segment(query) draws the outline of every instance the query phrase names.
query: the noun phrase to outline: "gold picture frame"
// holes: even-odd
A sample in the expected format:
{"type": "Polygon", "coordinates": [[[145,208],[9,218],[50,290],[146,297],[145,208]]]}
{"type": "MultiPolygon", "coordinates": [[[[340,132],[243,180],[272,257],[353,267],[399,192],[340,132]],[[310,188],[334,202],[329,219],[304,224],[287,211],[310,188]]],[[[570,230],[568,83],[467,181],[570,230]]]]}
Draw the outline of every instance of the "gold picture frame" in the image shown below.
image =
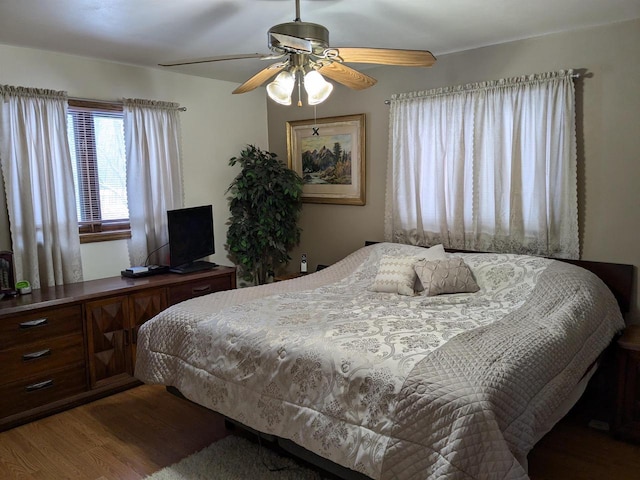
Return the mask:
{"type": "Polygon", "coordinates": [[[350,115],[286,122],[288,167],[297,172],[304,180],[302,196],[302,202],[335,204],[364,205],[366,201],[365,168],[366,161],[365,148],[365,114],[350,115]]]}

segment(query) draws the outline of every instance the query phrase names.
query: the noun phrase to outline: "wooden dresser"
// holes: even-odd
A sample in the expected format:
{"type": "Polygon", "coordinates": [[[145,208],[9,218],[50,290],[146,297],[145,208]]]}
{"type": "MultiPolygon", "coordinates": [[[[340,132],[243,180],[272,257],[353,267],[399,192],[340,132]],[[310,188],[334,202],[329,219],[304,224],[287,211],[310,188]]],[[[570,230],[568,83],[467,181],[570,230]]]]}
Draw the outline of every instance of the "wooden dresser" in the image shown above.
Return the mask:
{"type": "Polygon", "coordinates": [[[35,290],[30,294],[0,300],[0,431],[139,384],[133,375],[138,328],[145,322],[169,306],[188,299],[214,292],[236,288],[236,268],[220,266],[212,270],[188,274],[167,274],[138,278],[115,277],[35,290]]]}

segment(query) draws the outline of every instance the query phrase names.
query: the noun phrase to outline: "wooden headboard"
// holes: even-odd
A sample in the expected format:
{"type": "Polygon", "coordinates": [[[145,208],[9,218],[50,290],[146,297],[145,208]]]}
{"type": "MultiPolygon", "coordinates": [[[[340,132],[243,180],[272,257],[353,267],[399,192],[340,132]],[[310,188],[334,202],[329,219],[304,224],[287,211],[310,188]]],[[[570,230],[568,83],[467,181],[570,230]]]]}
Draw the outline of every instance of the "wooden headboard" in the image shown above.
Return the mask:
{"type": "Polygon", "coordinates": [[[580,260],[556,259],[569,263],[577,265],[590,271],[596,275],[607,285],[614,295],[623,313],[630,312],[634,271],[634,265],[580,260]]]}
{"type": "MultiPolygon", "coordinates": [[[[614,295],[620,308],[621,312],[626,313],[630,311],[633,287],[634,265],[582,260],[574,260],[554,258],[553,259],[573,264],[589,270],[600,278],[604,282],[614,295]]],[[[487,253],[467,250],[451,249],[446,248],[445,251],[453,253],[487,253]]],[[[372,241],[366,241],[364,245],[370,245],[380,242],[372,241]]]]}

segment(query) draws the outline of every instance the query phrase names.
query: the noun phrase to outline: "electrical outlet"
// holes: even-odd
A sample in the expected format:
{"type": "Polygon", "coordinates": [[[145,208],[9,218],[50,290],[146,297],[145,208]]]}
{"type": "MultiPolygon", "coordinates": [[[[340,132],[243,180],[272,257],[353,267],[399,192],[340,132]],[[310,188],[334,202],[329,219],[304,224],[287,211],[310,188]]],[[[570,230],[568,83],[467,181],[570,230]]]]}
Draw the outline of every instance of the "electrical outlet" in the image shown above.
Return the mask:
{"type": "Polygon", "coordinates": [[[303,253],[301,256],[301,261],[300,272],[303,273],[307,273],[308,270],[307,265],[307,254],[303,253]]]}

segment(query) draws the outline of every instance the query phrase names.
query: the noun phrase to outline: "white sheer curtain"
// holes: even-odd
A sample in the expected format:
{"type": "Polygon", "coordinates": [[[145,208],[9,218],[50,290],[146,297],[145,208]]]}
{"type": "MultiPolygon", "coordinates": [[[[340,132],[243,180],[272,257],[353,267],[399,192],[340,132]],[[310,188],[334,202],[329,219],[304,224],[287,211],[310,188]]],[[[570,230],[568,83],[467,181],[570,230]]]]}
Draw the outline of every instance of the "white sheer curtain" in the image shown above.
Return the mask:
{"type": "Polygon", "coordinates": [[[82,280],[82,268],[72,166],[67,137],[66,115],[67,93],[63,92],[20,87],[0,86],[0,95],[3,101],[0,110],[0,160],[5,186],[15,267],[16,280],[28,280],[34,288],[77,282],[82,280]]]}
{"type": "Polygon", "coordinates": [[[571,70],[567,70],[393,96],[390,109],[389,154],[385,218],[385,240],[420,245],[443,244],[448,247],[486,251],[525,253],[570,258],[579,258],[577,196],[577,169],[575,127],[575,96],[571,70]]]}
{"type": "MultiPolygon", "coordinates": [[[[131,265],[143,265],[148,256],[168,242],[166,211],[183,207],[183,188],[181,158],[181,137],[179,111],[179,105],[175,103],[133,99],[125,99],[123,103],[123,112],[127,161],[127,194],[132,238],[129,243],[129,254],[131,265]]],[[[153,263],[168,263],[168,248],[157,252],[159,260],[153,263]]]]}

